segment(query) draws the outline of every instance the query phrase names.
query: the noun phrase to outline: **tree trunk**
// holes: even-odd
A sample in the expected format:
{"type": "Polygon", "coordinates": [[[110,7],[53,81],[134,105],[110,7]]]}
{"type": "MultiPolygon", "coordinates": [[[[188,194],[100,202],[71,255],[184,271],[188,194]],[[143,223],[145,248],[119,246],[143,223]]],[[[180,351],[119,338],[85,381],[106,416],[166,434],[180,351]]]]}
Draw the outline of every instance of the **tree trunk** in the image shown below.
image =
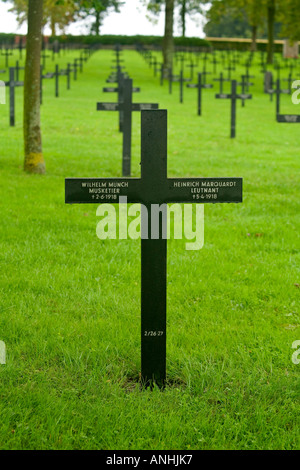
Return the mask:
{"type": "Polygon", "coordinates": [[[180,13],[181,15],[182,33],[182,37],[185,37],[186,29],[186,0],[182,0],[181,11],[180,13]]]}
{"type": "Polygon", "coordinates": [[[173,62],[174,43],[173,38],[173,33],[174,11],[174,0],[165,0],[165,33],[163,41],[163,47],[164,75],[167,76],[169,69],[172,68],[173,62]]]}
{"type": "Polygon", "coordinates": [[[28,0],[28,27],[25,70],[24,87],[24,147],[25,153],[24,170],[33,173],[45,174],[45,164],[42,152],[42,146],[40,122],[40,61],[42,37],[43,0],[28,0]]]}
{"type": "Polygon", "coordinates": [[[53,13],[51,16],[51,36],[54,37],[56,36],[56,24],[53,13]]]}
{"type": "Polygon", "coordinates": [[[256,52],[257,48],[256,39],[257,41],[257,25],[253,25],[252,28],[252,37],[251,50],[252,52],[256,52]]]}
{"type": "Polygon", "coordinates": [[[267,63],[269,64],[273,64],[274,42],[274,31],[275,15],[276,9],[275,0],[269,0],[268,3],[267,14],[268,12],[268,35],[267,56],[267,63]]]}
{"type": "Polygon", "coordinates": [[[100,34],[101,18],[101,14],[100,12],[96,12],[95,23],[95,30],[96,36],[99,36],[100,34]]]}

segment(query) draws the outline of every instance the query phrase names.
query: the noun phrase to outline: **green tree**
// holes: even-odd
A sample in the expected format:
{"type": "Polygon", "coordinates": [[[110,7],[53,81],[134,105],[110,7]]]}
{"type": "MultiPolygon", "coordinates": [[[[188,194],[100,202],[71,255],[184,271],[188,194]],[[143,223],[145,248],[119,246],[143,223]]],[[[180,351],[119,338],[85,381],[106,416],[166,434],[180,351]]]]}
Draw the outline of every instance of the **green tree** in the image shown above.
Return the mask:
{"type": "MultiPolygon", "coordinates": [[[[64,31],[67,26],[75,20],[76,6],[74,0],[43,0],[43,28],[48,24],[51,29],[51,33],[54,37],[57,33],[57,29],[64,31]]],[[[8,10],[16,14],[17,20],[20,25],[27,21],[28,15],[29,4],[28,0],[2,0],[6,2],[12,3],[12,8],[8,10]]]]}
{"type": "Polygon", "coordinates": [[[249,37],[249,25],[251,29],[252,44],[251,49],[256,51],[256,43],[258,28],[263,26],[266,12],[266,0],[213,0],[207,16],[211,24],[216,23],[225,24],[228,28],[232,22],[233,29],[231,37],[233,37],[236,32],[236,26],[245,25],[244,37],[249,37]]]}
{"type": "Polygon", "coordinates": [[[28,21],[27,48],[25,68],[24,89],[24,149],[25,153],[24,166],[24,170],[31,173],[45,173],[45,164],[42,152],[42,145],[40,119],[40,59],[42,39],[43,9],[43,0],[28,0],[28,21]]]}
{"type": "Polygon", "coordinates": [[[278,15],[283,24],[282,32],[282,36],[283,36],[289,39],[293,42],[300,41],[300,0],[285,0],[283,9],[281,6],[278,15]]]}
{"type": "Polygon", "coordinates": [[[119,12],[119,8],[124,4],[124,1],[118,0],[75,0],[76,5],[77,9],[78,18],[85,19],[90,17],[94,18],[94,22],[92,23],[91,32],[97,35],[100,35],[100,29],[103,23],[103,20],[108,13],[112,10],[119,12]]]}
{"type": "Polygon", "coordinates": [[[141,0],[144,6],[147,6],[147,10],[151,13],[155,15],[159,15],[163,9],[165,13],[165,22],[163,44],[163,65],[164,75],[167,76],[169,69],[172,68],[173,63],[174,45],[173,29],[174,25],[174,16],[175,0],[141,0]]]}
{"type": "Polygon", "coordinates": [[[203,1],[199,0],[176,0],[176,4],[179,9],[180,23],[182,33],[182,37],[185,37],[186,31],[186,18],[189,14],[193,19],[193,15],[197,13],[203,13],[203,1]]]}

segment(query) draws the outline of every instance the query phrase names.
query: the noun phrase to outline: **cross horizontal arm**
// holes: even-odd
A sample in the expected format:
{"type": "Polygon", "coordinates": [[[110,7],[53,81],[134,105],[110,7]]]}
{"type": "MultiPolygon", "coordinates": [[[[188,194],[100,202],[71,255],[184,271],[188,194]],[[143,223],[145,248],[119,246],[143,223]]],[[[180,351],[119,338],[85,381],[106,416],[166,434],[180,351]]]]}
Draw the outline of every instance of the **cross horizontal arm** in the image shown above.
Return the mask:
{"type": "MultiPolygon", "coordinates": [[[[100,111],[120,111],[124,110],[124,104],[122,103],[97,103],[97,110],[100,111]]],[[[145,103],[132,103],[132,111],[151,110],[155,110],[159,108],[159,104],[145,103]]]]}
{"type": "Polygon", "coordinates": [[[168,203],[191,203],[195,202],[206,203],[242,203],[242,178],[170,178],[163,181],[155,191],[151,191],[144,183],[143,179],[135,178],[67,178],[65,182],[66,204],[95,203],[119,203],[119,197],[127,197],[127,203],[161,204],[168,203]]]}

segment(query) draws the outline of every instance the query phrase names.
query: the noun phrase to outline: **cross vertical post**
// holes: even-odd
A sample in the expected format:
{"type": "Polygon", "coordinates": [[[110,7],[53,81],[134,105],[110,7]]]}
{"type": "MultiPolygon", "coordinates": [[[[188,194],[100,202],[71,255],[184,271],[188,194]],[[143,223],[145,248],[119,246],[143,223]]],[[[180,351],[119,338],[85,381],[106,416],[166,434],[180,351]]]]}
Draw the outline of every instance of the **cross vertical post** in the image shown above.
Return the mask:
{"type": "Polygon", "coordinates": [[[235,138],[236,136],[236,98],[237,84],[236,80],[232,80],[231,95],[231,138],[235,138]]]}
{"type": "MultiPolygon", "coordinates": [[[[167,240],[162,238],[162,231],[166,224],[166,215],[163,211],[161,216],[158,239],[141,239],[141,263],[142,267],[141,278],[141,364],[143,384],[147,386],[155,381],[160,387],[164,386],[166,375],[166,295],[167,269],[166,265],[167,249],[167,240]]],[[[142,217],[142,225],[146,223],[148,231],[152,231],[151,202],[151,195],[163,185],[167,178],[167,113],[163,110],[150,113],[142,113],[141,158],[141,178],[144,190],[149,201],[145,206],[148,213],[142,217]]],[[[145,234],[145,227],[141,226],[141,232],[145,234]]]]}

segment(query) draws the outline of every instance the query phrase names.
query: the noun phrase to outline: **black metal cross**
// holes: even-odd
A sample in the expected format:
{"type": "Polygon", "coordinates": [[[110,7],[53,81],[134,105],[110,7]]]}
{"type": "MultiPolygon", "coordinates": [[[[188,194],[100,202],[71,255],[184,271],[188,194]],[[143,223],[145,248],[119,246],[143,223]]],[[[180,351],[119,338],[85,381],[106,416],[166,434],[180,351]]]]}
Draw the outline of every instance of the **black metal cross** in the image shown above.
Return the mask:
{"type": "Polygon", "coordinates": [[[214,86],[210,84],[202,84],[202,77],[201,73],[198,73],[198,83],[196,84],[187,84],[187,87],[190,88],[197,88],[198,90],[197,108],[198,116],[201,116],[202,112],[202,89],[204,88],[206,89],[211,88],[214,86]]]}
{"type": "Polygon", "coordinates": [[[1,55],[5,56],[5,67],[8,68],[9,66],[9,56],[12,56],[13,55],[12,52],[11,52],[7,49],[3,52],[1,52],[1,55]]]}
{"type": "Polygon", "coordinates": [[[44,50],[43,51],[41,55],[41,59],[43,60],[42,65],[44,69],[46,65],[46,59],[50,57],[51,56],[47,55],[46,49],[44,50]]]}
{"type": "MultiPolygon", "coordinates": [[[[124,96],[124,83],[125,77],[123,73],[119,73],[118,80],[118,87],[107,87],[103,88],[103,92],[108,93],[118,93],[118,102],[120,103],[124,101],[123,94],[124,96]]],[[[119,110],[119,131],[123,133],[124,114],[123,110],[119,110]]],[[[141,91],[139,87],[133,87],[132,90],[133,93],[137,93],[141,91]]]]}
{"type": "Polygon", "coordinates": [[[288,89],[290,90],[290,94],[291,92],[292,84],[296,79],[292,77],[292,73],[290,72],[288,76],[288,78],[285,78],[282,80],[288,82],[288,89]]]}
{"type": "Polygon", "coordinates": [[[203,68],[202,72],[203,82],[205,85],[206,83],[206,77],[207,75],[211,75],[211,72],[207,72],[206,69],[206,64],[203,68]]]}
{"type": "Polygon", "coordinates": [[[156,111],[141,111],[141,178],[67,178],[65,182],[65,203],[70,204],[132,203],[142,203],[141,214],[141,368],[142,384],[146,386],[155,383],[160,387],[164,387],[166,380],[166,317],[167,303],[166,299],[167,285],[167,239],[166,235],[167,215],[167,203],[242,203],[242,178],[167,178],[167,110],[156,111]],[[160,219],[158,223],[151,210],[159,207],[160,219]]]}
{"type": "Polygon", "coordinates": [[[15,81],[14,74],[15,76],[15,70],[12,66],[9,70],[9,81],[5,82],[5,86],[9,86],[10,94],[9,92],[10,100],[10,126],[13,127],[15,126],[15,87],[25,86],[23,81],[15,81]]]}
{"type": "Polygon", "coordinates": [[[280,95],[283,94],[290,94],[290,90],[288,89],[281,89],[280,86],[280,79],[277,79],[276,84],[276,89],[272,91],[276,94],[276,118],[280,113],[280,95]]]}
{"type": "MultiPolygon", "coordinates": [[[[242,75],[242,81],[238,83],[239,87],[240,85],[242,89],[242,94],[246,93],[248,91],[249,87],[249,86],[253,86],[253,83],[247,81],[247,77],[246,75],[242,75]]],[[[242,107],[246,106],[245,105],[245,101],[246,100],[242,99],[242,107]]]]}
{"type": "Polygon", "coordinates": [[[217,60],[217,59],[215,55],[214,56],[211,62],[213,65],[213,73],[216,74],[217,72],[217,65],[221,63],[217,60]]]}
{"type": "Polygon", "coordinates": [[[25,67],[21,67],[19,64],[19,61],[16,61],[15,69],[16,73],[16,81],[19,81],[19,73],[20,71],[25,69],[25,67]]]}
{"type": "Polygon", "coordinates": [[[227,78],[225,78],[223,77],[223,73],[220,73],[220,78],[216,78],[212,80],[217,81],[221,82],[220,83],[220,89],[219,93],[222,94],[223,94],[223,84],[224,82],[228,82],[231,80],[227,78]]]}
{"type": "Polygon", "coordinates": [[[189,82],[190,81],[192,81],[194,77],[194,69],[196,68],[196,64],[192,61],[191,60],[189,64],[187,64],[188,69],[189,67],[191,71],[190,78],[189,82]]]}
{"type": "Polygon", "coordinates": [[[280,114],[280,94],[289,90],[280,90],[280,81],[278,78],[277,82],[276,93],[276,118],[277,122],[282,123],[299,123],[300,121],[300,115],[282,114],[280,114]]]}
{"type": "Polygon", "coordinates": [[[185,79],[183,75],[183,69],[181,69],[179,77],[179,83],[180,87],[179,85],[180,97],[180,103],[183,103],[183,88],[184,82],[190,81],[190,79],[185,79]]]}
{"type": "Polygon", "coordinates": [[[230,99],[231,101],[231,138],[235,138],[236,136],[236,100],[239,99],[245,100],[248,99],[252,99],[252,95],[243,93],[239,94],[237,92],[237,82],[236,80],[232,80],[231,85],[231,94],[216,94],[215,98],[220,99],[230,99]]]}
{"type": "Polygon", "coordinates": [[[97,111],[123,111],[123,140],[122,163],[122,176],[131,176],[131,146],[132,124],[132,111],[139,111],[147,109],[158,109],[159,105],[152,103],[132,103],[132,92],[133,88],[132,83],[132,79],[125,79],[123,83],[123,101],[118,103],[97,103],[97,111]]]}
{"type": "Polygon", "coordinates": [[[226,68],[224,69],[228,71],[228,75],[227,77],[230,81],[231,79],[231,72],[234,71],[235,71],[235,67],[231,65],[231,63],[230,61],[228,67],[224,67],[226,68]]]}

